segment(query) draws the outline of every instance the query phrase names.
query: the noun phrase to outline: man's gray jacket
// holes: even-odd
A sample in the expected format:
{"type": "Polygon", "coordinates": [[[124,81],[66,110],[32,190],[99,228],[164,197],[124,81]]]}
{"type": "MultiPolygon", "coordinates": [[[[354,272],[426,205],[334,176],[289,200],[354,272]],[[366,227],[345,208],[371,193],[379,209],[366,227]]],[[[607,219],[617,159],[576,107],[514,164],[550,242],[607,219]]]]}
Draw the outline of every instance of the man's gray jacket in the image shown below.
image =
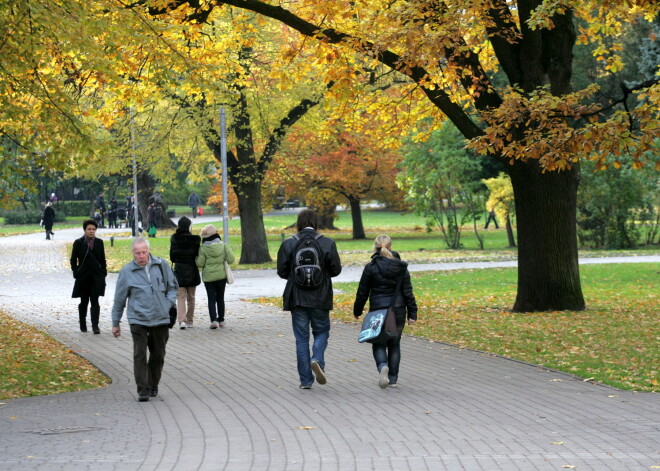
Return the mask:
{"type": "Polygon", "coordinates": [[[169,311],[176,301],[178,285],[175,277],[168,263],[162,258],[150,256],[150,280],[147,276],[146,268],[139,265],[133,260],[123,267],[119,274],[116,284],[114,302],[112,312],[112,327],[118,327],[126,306],[128,324],[136,324],[150,327],[169,324],[169,311]]]}

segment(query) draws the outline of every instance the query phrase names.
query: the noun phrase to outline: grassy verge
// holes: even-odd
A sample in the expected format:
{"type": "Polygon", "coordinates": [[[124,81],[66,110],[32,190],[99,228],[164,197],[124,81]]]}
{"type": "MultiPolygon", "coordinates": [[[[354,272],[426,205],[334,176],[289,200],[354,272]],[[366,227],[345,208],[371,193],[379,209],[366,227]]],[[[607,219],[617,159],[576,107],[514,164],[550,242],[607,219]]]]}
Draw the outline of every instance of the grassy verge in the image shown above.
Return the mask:
{"type": "MultiPolygon", "coordinates": [[[[563,371],[623,389],[660,392],[660,350],[657,346],[660,339],[659,292],[660,264],[617,264],[613,265],[589,265],[580,267],[584,293],[588,303],[588,309],[580,312],[546,312],[522,314],[509,312],[515,298],[516,274],[515,269],[492,269],[413,273],[413,284],[419,307],[419,322],[405,330],[409,334],[505,356],[563,371]]],[[[334,318],[354,324],[352,312],[356,283],[337,283],[335,287],[344,292],[336,297],[334,318]]],[[[281,306],[281,300],[271,298],[260,301],[281,306]]]]}
{"type": "Polygon", "coordinates": [[[109,378],[102,374],[89,362],[43,332],[33,327],[18,321],[0,312],[0,322],[3,327],[0,331],[0,399],[5,399],[52,394],[89,389],[104,386],[110,383],[109,378]]]}

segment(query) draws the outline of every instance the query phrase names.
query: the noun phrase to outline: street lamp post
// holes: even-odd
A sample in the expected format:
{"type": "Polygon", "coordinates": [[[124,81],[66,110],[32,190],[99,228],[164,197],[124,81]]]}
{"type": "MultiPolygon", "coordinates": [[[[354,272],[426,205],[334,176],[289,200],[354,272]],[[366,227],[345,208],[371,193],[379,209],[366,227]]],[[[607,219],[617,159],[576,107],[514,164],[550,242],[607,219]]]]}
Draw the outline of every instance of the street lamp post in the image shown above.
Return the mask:
{"type": "Polygon", "coordinates": [[[225,243],[229,243],[228,214],[228,192],[227,159],[226,127],[226,122],[225,109],[221,107],[220,112],[221,142],[221,155],[222,177],[222,199],[223,221],[223,234],[225,243]]]}

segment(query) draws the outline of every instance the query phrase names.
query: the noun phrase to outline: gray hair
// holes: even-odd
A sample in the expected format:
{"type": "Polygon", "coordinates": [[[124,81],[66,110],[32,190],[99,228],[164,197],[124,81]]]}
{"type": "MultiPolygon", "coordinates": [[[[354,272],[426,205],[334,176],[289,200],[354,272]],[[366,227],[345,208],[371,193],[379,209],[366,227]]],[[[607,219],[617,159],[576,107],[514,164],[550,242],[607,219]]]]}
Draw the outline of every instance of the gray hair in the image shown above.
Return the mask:
{"type": "Polygon", "coordinates": [[[131,245],[131,249],[132,251],[134,247],[138,245],[143,244],[147,245],[148,249],[150,246],[149,242],[146,238],[142,237],[135,237],[132,242],[131,245]]]}

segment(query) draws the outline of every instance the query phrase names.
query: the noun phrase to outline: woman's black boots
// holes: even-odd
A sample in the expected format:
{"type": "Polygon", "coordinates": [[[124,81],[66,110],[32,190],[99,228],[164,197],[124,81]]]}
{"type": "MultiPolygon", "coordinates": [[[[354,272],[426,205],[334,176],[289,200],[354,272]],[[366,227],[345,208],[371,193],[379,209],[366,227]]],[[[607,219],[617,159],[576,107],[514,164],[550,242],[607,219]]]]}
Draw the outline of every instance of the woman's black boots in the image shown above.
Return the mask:
{"type": "Polygon", "coordinates": [[[79,316],[79,320],[80,328],[81,332],[87,332],[86,317],[87,314],[86,310],[87,311],[86,307],[84,308],[80,305],[78,306],[79,316]]]}
{"type": "Polygon", "coordinates": [[[94,334],[100,334],[99,323],[100,310],[100,306],[91,306],[90,311],[91,309],[91,314],[92,330],[94,334]]]}

